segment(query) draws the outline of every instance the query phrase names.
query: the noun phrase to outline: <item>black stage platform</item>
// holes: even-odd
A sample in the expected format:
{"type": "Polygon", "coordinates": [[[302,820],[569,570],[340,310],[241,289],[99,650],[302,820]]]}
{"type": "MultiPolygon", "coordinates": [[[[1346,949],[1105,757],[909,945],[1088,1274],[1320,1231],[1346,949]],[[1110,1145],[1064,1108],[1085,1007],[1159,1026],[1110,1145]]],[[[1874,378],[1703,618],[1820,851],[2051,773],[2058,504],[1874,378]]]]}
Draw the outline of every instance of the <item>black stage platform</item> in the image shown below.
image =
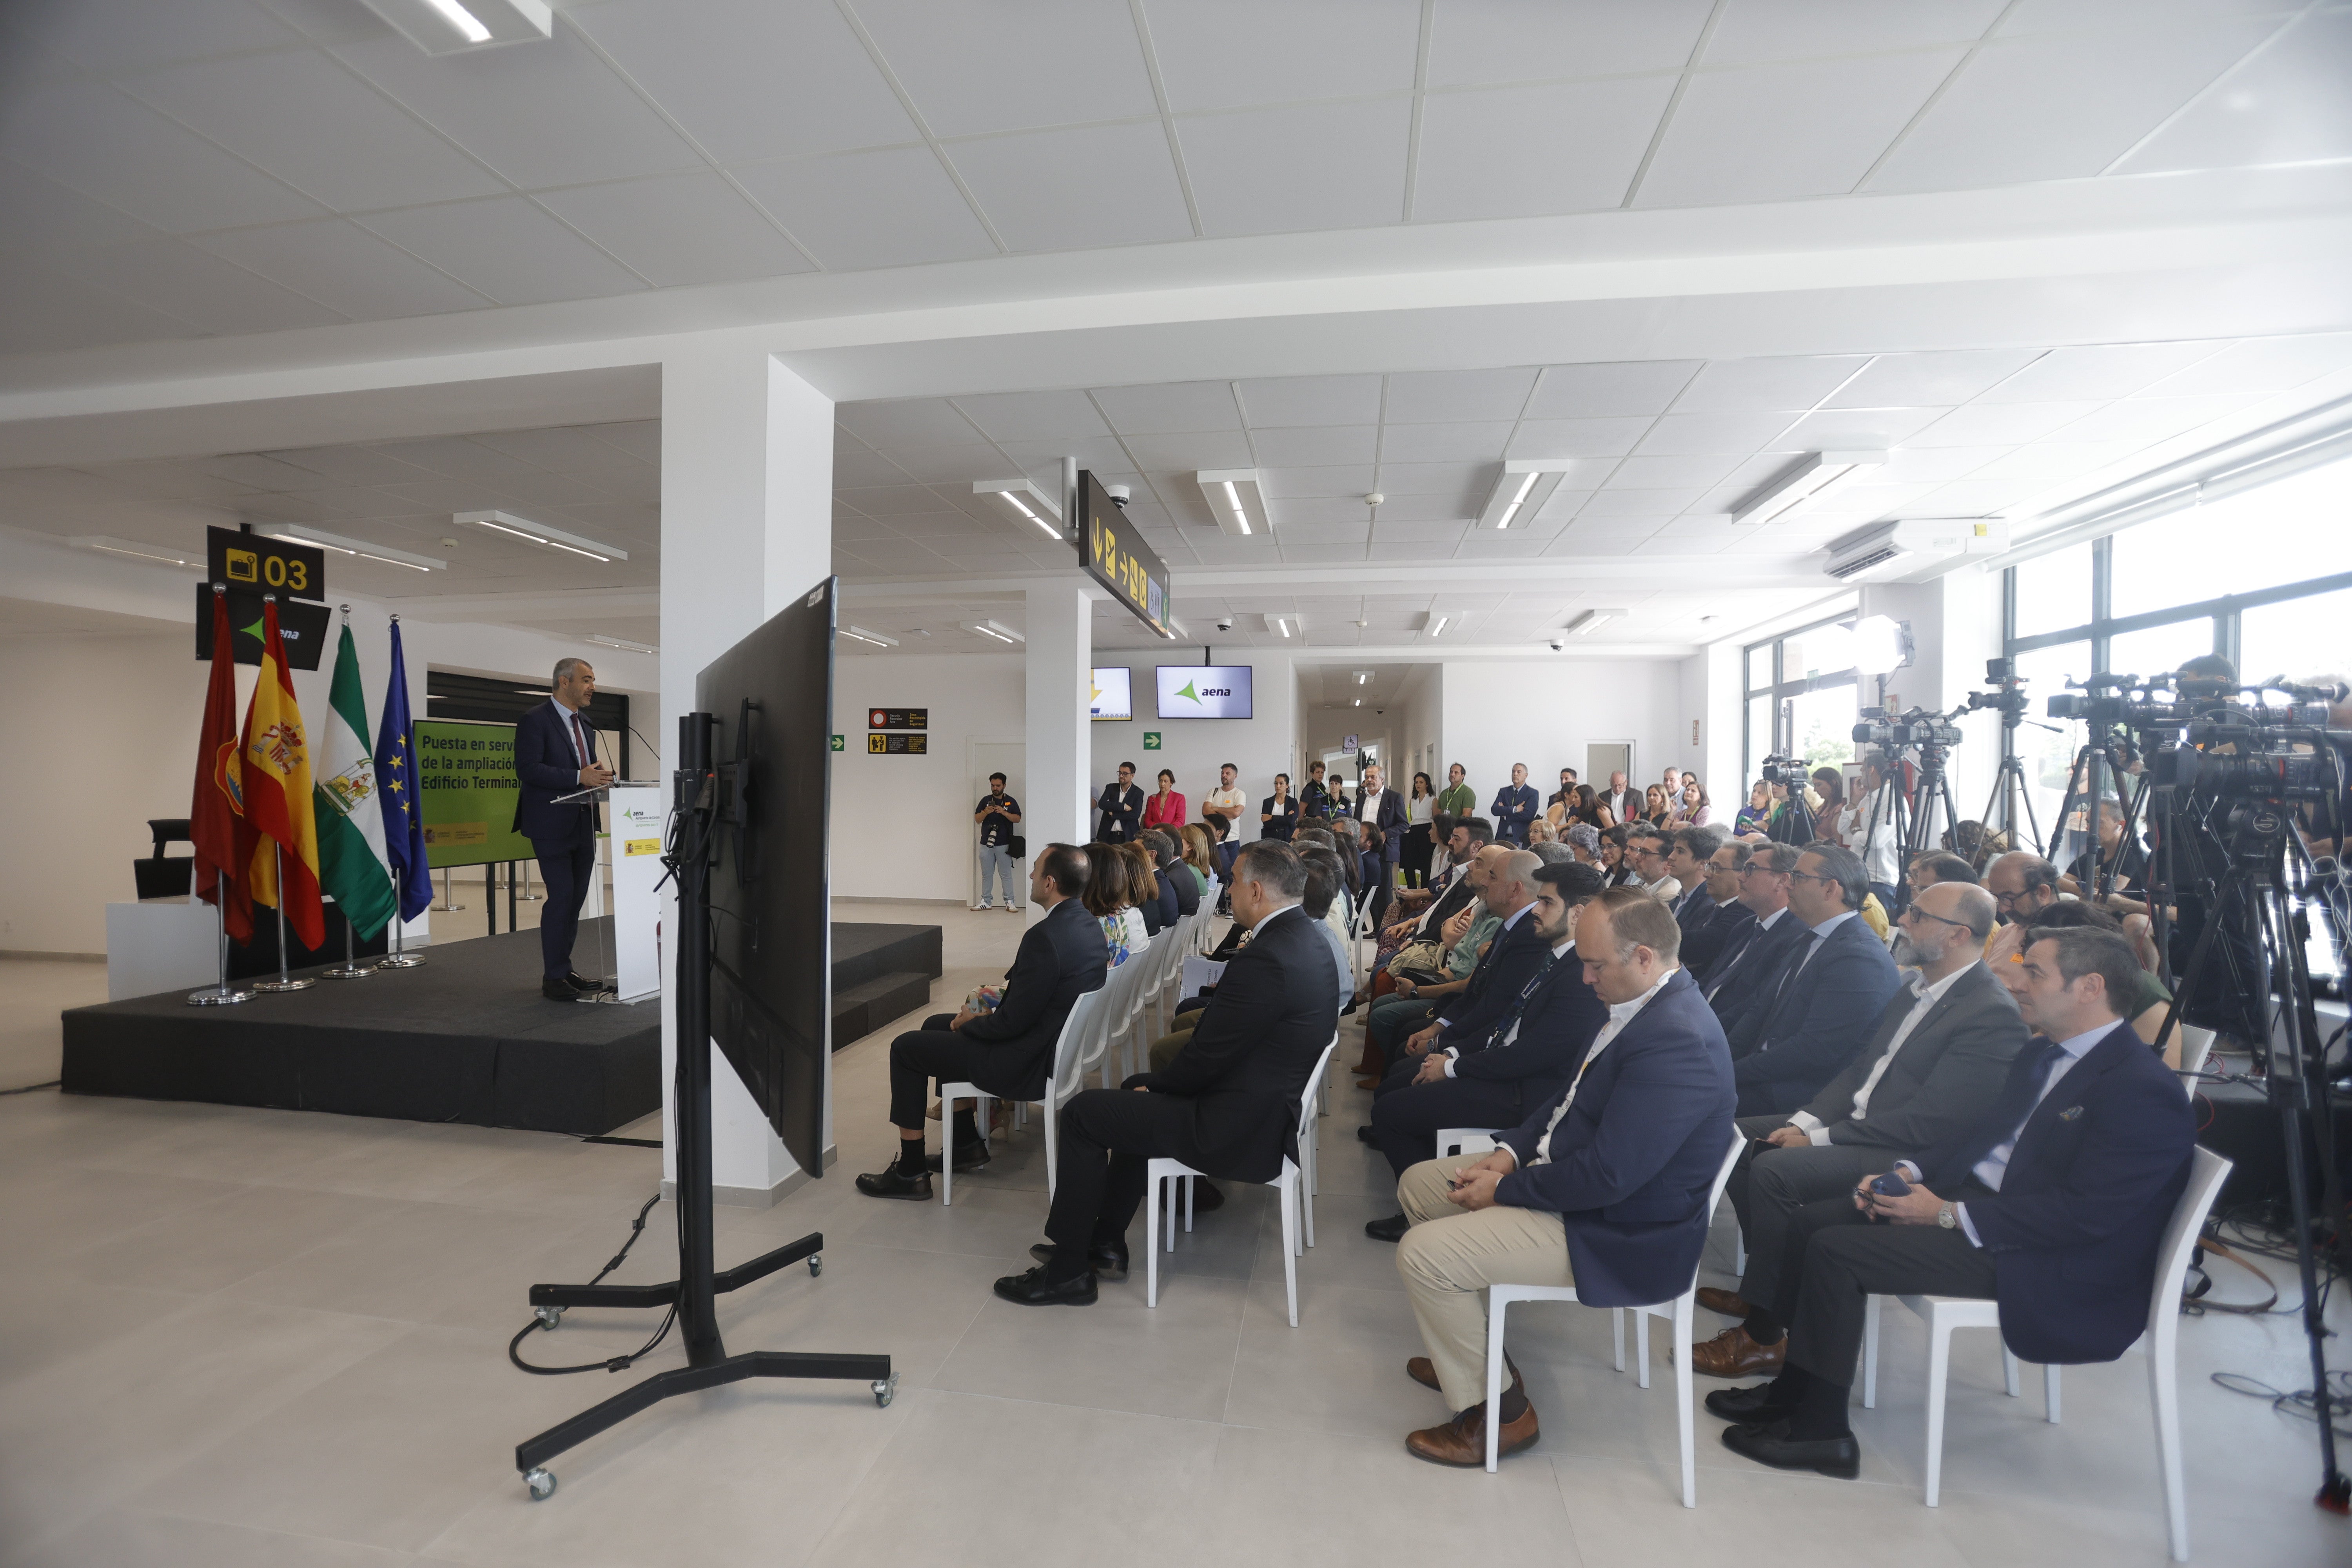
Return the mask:
{"type": "MultiPolygon", "coordinates": [[[[587,1134],[609,1132],[661,1107],[659,1000],[598,1005],[550,1002],[538,995],[539,937],[529,931],[431,946],[425,965],[352,981],[321,980],[308,991],[266,995],[235,1007],[189,1007],[184,991],[65,1011],[62,1082],[64,1091],[270,1107],[587,1134]]],[[[941,973],[938,927],[835,924],[835,1040],[843,1045],[928,1000],[929,979],[941,973]]],[[[598,921],[583,921],[575,954],[595,953],[598,921]]]]}

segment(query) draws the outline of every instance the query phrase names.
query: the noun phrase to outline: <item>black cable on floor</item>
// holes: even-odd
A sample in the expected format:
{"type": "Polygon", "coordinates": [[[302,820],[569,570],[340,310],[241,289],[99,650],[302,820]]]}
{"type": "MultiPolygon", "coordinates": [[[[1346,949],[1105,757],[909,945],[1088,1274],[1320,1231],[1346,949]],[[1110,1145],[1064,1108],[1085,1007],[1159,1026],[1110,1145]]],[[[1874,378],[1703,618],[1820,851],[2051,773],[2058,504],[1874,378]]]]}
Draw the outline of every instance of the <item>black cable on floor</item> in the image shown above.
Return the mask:
{"type": "MultiPolygon", "coordinates": [[[[529,1333],[550,1327],[544,1321],[536,1317],[511,1339],[508,1352],[511,1363],[519,1369],[536,1375],[562,1375],[593,1371],[621,1372],[653,1352],[667,1336],[675,1321],[677,1310],[674,1302],[652,1337],[638,1351],[596,1363],[554,1367],[536,1365],[520,1358],[519,1347],[529,1333]]],[[[589,1283],[599,1283],[620,1267],[645,1229],[646,1216],[661,1198],[658,1192],[641,1207],[632,1224],[630,1235],[617,1253],[589,1283]]]]}
{"type": "Polygon", "coordinates": [[[0,1097],[26,1094],[44,1089],[59,1088],[62,1080],[48,1080],[44,1082],[4,1089],[0,1089],[0,1097]]]}

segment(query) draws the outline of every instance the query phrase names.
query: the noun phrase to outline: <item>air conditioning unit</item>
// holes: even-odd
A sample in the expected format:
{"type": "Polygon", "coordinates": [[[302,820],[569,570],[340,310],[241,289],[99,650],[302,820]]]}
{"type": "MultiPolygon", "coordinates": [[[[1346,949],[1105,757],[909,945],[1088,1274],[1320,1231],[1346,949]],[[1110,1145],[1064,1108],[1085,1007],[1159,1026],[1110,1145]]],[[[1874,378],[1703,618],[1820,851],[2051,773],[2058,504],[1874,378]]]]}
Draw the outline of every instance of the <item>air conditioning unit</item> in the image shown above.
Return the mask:
{"type": "Polygon", "coordinates": [[[1963,556],[1997,553],[2009,548],[2009,524],[2004,521],[1983,519],[1913,519],[1874,524],[1838,540],[1829,549],[1824,569],[1829,575],[1842,581],[1925,581],[1943,573],[1963,556]]]}

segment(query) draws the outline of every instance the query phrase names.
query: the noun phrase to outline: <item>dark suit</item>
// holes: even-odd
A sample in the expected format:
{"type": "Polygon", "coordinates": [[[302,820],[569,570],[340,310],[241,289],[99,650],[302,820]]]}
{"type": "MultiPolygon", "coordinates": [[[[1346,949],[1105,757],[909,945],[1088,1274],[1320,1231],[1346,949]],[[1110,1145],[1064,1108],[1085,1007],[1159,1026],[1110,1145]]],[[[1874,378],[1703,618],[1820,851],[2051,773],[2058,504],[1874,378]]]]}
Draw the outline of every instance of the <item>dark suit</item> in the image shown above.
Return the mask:
{"type": "Polygon", "coordinates": [[[1737,1050],[1738,1041],[1761,1023],[1760,1017],[1750,1022],[1748,1015],[1760,1009],[1769,999],[1788,952],[1798,943],[1810,938],[1810,929],[1784,908],[1768,926],[1760,917],[1743,939],[1738,938],[1697,982],[1737,1050]]]}
{"type": "Polygon", "coordinates": [[[1115,782],[1106,786],[1095,805],[1100,816],[1099,840],[1108,843],[1122,843],[1136,837],[1140,830],[1140,819],[1147,795],[1139,784],[1129,784],[1123,793],[1115,782]]]}
{"type": "Polygon", "coordinates": [[[1094,1089],[1077,1094],[1061,1112],[1059,1175],[1045,1229],[1066,1249],[1121,1241],[1144,1194],[1147,1161],[1170,1156],[1205,1174],[1260,1183],[1274,1178],[1296,1147],[1300,1100],[1318,1057],[1333,1040],[1339,1005],[1338,964],[1330,945],[1302,910],[1293,905],[1266,918],[1223,971],[1189,1039],[1165,1068],[1131,1077],[1119,1090],[1094,1089]]]}
{"type": "Polygon", "coordinates": [[[578,921],[596,865],[595,811],[590,801],[557,805],[555,796],[581,790],[582,757],[595,758],[595,731],[579,715],[580,733],[575,736],[564,710],[552,701],[528,710],[515,725],[514,766],[520,787],[511,828],[530,838],[545,887],[540,929],[545,978],[561,982],[569,973],[578,921]]]}
{"type": "MultiPolygon", "coordinates": [[[[1909,1033],[1873,1089],[1863,1119],[1853,1119],[1853,1099],[1919,1000],[1913,985],[1902,985],[1888,1003],[1865,1047],[1803,1110],[1821,1123],[1828,1143],[1777,1149],[1752,1143],[1734,1173],[1727,1191],[1743,1228],[1749,1259],[1739,1294],[1752,1304],[1770,1301],[1776,1292],[1790,1217],[1806,1205],[1850,1193],[1856,1180],[1885,1171],[1895,1158],[1914,1157],[1973,1125],[1990,1110],[2029,1033],[2007,988],[1981,962],[1960,973],[1909,1033]]],[[[1774,1113],[1742,1120],[1742,1131],[1759,1140],[1790,1119],[1774,1113]]]]}
{"type": "Polygon", "coordinates": [[[1666,1301],[1688,1288],[1708,1231],[1707,1194],[1729,1146],[1735,1097],[1730,1063],[1721,1029],[1685,972],[1678,969],[1625,1027],[1584,1066],[1567,1112],[1551,1136],[1549,1163],[1535,1165],[1536,1151],[1566,1089],[1500,1138],[1517,1159],[1517,1168],[1496,1188],[1496,1203],[1560,1213],[1579,1299],[1593,1307],[1666,1301]]]}
{"type": "Polygon", "coordinates": [[[1733,1046],[1741,1115],[1791,1111],[1810,1100],[1857,1055],[1901,981],[1884,944],[1858,914],[1839,923],[1807,959],[1811,940],[1794,944],[1770,998],[1749,1015],[1758,1024],[1733,1046]]]}
{"type": "Polygon", "coordinates": [[[1524,847],[1528,841],[1529,826],[1539,813],[1539,796],[1532,785],[1506,785],[1500,787],[1490,808],[1494,815],[1497,838],[1524,847]]]}
{"type": "Polygon", "coordinates": [[[1737,940],[1754,929],[1756,915],[1737,900],[1718,907],[1709,896],[1703,899],[1696,912],[1685,923],[1679,961],[1704,987],[1704,978],[1716,960],[1737,940]]]}
{"type": "Polygon", "coordinates": [[[1446,999],[1437,1016],[1446,1021],[1433,1048],[1454,1047],[1467,1049],[1482,1044],[1492,1035],[1525,986],[1549,960],[1549,944],[1537,933],[1537,917],[1532,904],[1520,910],[1515,922],[1496,931],[1459,997],[1446,999]]]}
{"type": "Polygon", "coordinates": [[[2019,1358],[2047,1364],[2114,1360],[2144,1331],[2162,1233],[2187,1184],[2196,1121],[2175,1075],[2119,1021],[2034,1100],[2047,1069],[2041,1038],[2018,1054],[1991,1110],[1917,1162],[1927,1189],[1961,1205],[1982,1246],[1973,1246],[1959,1227],[1868,1226],[1844,1195],[1806,1206],[1792,1228],[1773,1316],[1790,1325],[1788,1363],[1834,1384],[1852,1381],[1867,1294],[1943,1294],[1997,1299],[2003,1339],[2019,1358]],[[1996,1193],[1971,1174],[1974,1164],[2013,1134],[2016,1142],[1996,1193]]]}
{"type": "Polygon", "coordinates": [[[1053,1053],[1071,1008],[1079,995],[1104,984],[1108,955],[1099,922],[1073,897],[1056,904],[1024,931],[997,1008],[951,1030],[950,1016],[934,1016],[922,1029],[900,1035],[892,1044],[889,1061],[891,1123],[906,1131],[922,1129],[930,1081],[970,1081],[991,1095],[1028,1101],[1043,1095],[1051,1069],[1053,1053]]]}
{"type": "Polygon", "coordinates": [[[1176,859],[1158,871],[1164,888],[1172,888],[1179,916],[1189,916],[1197,912],[1202,890],[1187,864],[1176,859]]]}
{"type": "Polygon", "coordinates": [[[1573,948],[1529,980],[1490,1036],[1455,1060],[1452,1076],[1430,1084],[1411,1081],[1426,1058],[1411,1058],[1396,1066],[1376,1093],[1370,1118],[1373,1144],[1387,1155],[1396,1174],[1435,1155],[1434,1133],[1445,1128],[1516,1126],[1534,1105],[1551,1102],[1574,1076],[1609,1010],[1585,981],[1583,963],[1573,948]],[[1518,1030],[1508,1045],[1501,1043],[1515,1018],[1518,1030]]]}
{"type": "MultiPolygon", "coordinates": [[[[1157,897],[1147,909],[1147,915],[1156,913],[1156,923],[1148,921],[1149,930],[1153,934],[1174,924],[1183,912],[1175,879],[1169,872],[1179,868],[1156,868],[1154,875],[1158,891],[1157,897]]],[[[1190,882],[1190,872],[1184,871],[1184,879],[1190,882]]],[[[1194,904],[1197,909],[1197,889],[1194,904]]]]}

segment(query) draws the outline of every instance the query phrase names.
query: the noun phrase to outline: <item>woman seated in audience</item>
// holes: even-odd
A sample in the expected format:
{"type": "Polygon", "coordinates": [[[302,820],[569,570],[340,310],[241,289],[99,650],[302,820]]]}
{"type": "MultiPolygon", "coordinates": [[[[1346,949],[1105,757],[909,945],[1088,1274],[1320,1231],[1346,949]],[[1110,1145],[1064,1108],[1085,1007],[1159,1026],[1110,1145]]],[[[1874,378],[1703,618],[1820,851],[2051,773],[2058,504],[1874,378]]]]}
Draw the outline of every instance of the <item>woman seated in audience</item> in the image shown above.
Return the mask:
{"type": "Polygon", "coordinates": [[[1333,819],[1329,826],[1348,883],[1350,914],[1359,906],[1365,883],[1362,862],[1362,831],[1366,826],[1355,817],[1343,816],[1333,819]]]}
{"type": "Polygon", "coordinates": [[[1549,823],[1556,830],[1572,820],[1577,805],[1577,786],[1570,783],[1570,770],[1562,769],[1560,776],[1560,787],[1549,796],[1540,820],[1549,823]]]}
{"type": "Polygon", "coordinates": [[[1550,844],[1559,842],[1559,827],[1551,821],[1541,817],[1528,825],[1528,843],[1530,847],[1539,844],[1550,844]]]}
{"type": "Polygon", "coordinates": [[[1608,878],[1608,887],[1626,886],[1637,879],[1627,852],[1630,832],[1629,825],[1619,824],[1609,828],[1601,835],[1601,864],[1608,878]]]}
{"type": "Polygon", "coordinates": [[[1654,826],[1664,828],[1669,826],[1673,806],[1664,787],[1656,783],[1647,786],[1643,819],[1654,826]]]}
{"type": "Polygon", "coordinates": [[[1813,771],[1811,776],[1818,804],[1810,805],[1810,810],[1815,835],[1844,847],[1845,841],[1838,827],[1839,819],[1845,814],[1847,805],[1843,774],[1836,767],[1823,766],[1813,771]]]}
{"type": "Polygon", "coordinates": [[[1183,846],[1183,861],[1195,876],[1201,893],[1205,894],[1212,881],[1216,879],[1214,847],[1206,830],[1196,823],[1173,830],[1178,832],[1183,846]]]}
{"type": "Polygon", "coordinates": [[[1772,811],[1771,787],[1760,779],[1751,785],[1747,805],[1742,806],[1735,816],[1733,836],[1737,838],[1756,840],[1765,838],[1772,811]]]}
{"type": "Polygon", "coordinates": [[[1156,858],[1150,844],[1141,838],[1129,840],[1119,847],[1131,861],[1132,891],[1138,910],[1142,913],[1148,933],[1154,936],[1175,922],[1181,910],[1172,887],[1164,887],[1157,872],[1156,858]]]}
{"type": "Polygon", "coordinates": [[[1580,821],[1570,824],[1561,840],[1568,844],[1575,858],[1580,863],[1606,870],[1601,856],[1602,838],[1600,831],[1590,823],[1580,821]]]}
{"type": "Polygon", "coordinates": [[[1694,775],[1685,773],[1685,781],[1672,816],[1672,826],[1676,827],[1708,826],[1713,821],[1710,797],[1694,775]]]}
{"type": "Polygon", "coordinates": [[[1085,909],[1097,919],[1106,942],[1108,967],[1115,968],[1148,947],[1150,939],[1144,919],[1138,908],[1134,884],[1134,862],[1116,846],[1097,842],[1087,846],[1090,873],[1081,901],[1085,909]]]}

